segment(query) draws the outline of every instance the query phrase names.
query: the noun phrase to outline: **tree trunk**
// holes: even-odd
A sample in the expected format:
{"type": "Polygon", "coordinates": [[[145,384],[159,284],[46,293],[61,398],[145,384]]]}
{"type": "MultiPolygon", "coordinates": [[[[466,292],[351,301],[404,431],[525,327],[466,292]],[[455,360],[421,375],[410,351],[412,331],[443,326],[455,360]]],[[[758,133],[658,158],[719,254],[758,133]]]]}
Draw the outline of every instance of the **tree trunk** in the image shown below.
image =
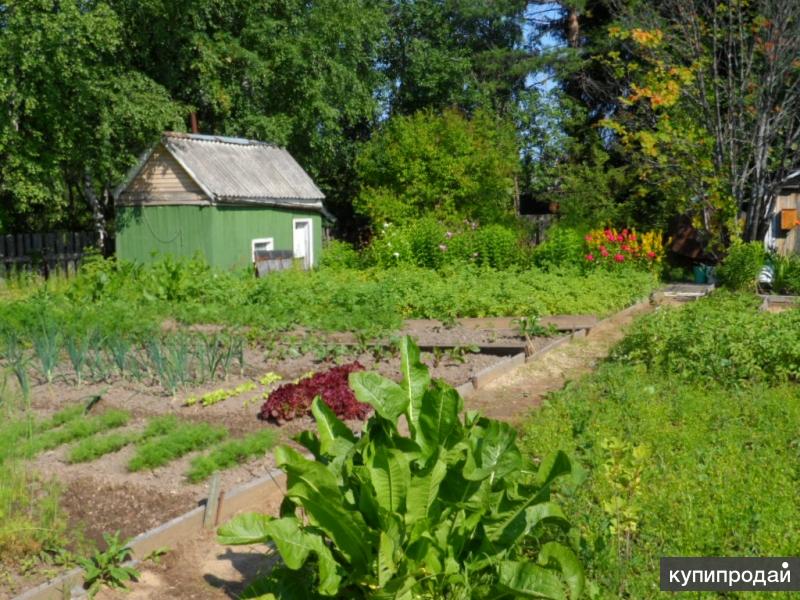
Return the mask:
{"type": "Polygon", "coordinates": [[[102,204],[95,191],[91,175],[87,168],[84,175],[84,194],[87,202],[92,212],[92,216],[96,233],[98,237],[97,242],[98,249],[104,252],[107,235],[107,228],[102,204]]]}
{"type": "Polygon", "coordinates": [[[578,48],[580,43],[580,27],[578,11],[570,6],[567,18],[567,33],[566,37],[569,47],[574,48],[578,48]]]}

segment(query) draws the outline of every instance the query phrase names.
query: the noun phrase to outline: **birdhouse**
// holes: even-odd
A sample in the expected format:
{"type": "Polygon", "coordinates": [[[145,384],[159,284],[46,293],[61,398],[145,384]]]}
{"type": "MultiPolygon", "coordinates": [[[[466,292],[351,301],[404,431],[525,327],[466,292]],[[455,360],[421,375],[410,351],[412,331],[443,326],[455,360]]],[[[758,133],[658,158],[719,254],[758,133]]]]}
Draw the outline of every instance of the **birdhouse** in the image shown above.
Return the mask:
{"type": "Polygon", "coordinates": [[[784,231],[793,229],[797,223],[797,209],[791,208],[793,209],[782,209],[780,212],[780,216],[781,230],[785,230],[784,231]]]}

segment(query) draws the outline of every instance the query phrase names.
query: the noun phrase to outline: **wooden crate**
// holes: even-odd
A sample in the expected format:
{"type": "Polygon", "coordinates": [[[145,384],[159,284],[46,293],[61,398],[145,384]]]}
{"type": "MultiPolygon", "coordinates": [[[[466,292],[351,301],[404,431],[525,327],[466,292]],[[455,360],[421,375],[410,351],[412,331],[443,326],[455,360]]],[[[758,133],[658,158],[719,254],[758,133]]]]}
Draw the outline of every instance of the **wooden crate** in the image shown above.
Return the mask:
{"type": "Polygon", "coordinates": [[[797,209],[782,209],[780,214],[781,220],[781,230],[790,230],[794,228],[797,223],[797,209]]]}

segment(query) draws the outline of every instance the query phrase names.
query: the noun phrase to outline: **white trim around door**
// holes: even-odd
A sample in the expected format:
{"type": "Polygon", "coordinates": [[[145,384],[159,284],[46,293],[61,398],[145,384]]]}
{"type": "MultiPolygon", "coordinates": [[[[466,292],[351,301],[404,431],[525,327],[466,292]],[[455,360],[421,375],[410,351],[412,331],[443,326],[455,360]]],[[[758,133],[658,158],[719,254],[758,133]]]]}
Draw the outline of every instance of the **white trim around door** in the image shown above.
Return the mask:
{"type": "Polygon", "coordinates": [[[304,268],[309,270],[314,264],[314,250],[313,227],[313,220],[309,218],[296,218],[292,220],[292,227],[293,251],[296,258],[301,258],[298,254],[298,231],[305,231],[305,249],[303,250],[304,268]],[[298,229],[298,224],[305,224],[305,227],[298,229]]]}

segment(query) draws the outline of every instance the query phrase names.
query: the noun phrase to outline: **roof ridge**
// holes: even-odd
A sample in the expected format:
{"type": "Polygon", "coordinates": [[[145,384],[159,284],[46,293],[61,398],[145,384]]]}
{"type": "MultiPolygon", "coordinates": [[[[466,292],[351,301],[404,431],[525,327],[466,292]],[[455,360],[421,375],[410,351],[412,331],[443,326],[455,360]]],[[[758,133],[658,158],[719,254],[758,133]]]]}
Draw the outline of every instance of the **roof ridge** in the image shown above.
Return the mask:
{"type": "Polygon", "coordinates": [[[284,149],[282,146],[269,142],[239,137],[215,135],[216,134],[206,134],[166,131],[162,133],[162,138],[171,138],[188,140],[198,142],[216,143],[245,146],[251,145],[256,146],[266,146],[280,149],[284,149]]]}

